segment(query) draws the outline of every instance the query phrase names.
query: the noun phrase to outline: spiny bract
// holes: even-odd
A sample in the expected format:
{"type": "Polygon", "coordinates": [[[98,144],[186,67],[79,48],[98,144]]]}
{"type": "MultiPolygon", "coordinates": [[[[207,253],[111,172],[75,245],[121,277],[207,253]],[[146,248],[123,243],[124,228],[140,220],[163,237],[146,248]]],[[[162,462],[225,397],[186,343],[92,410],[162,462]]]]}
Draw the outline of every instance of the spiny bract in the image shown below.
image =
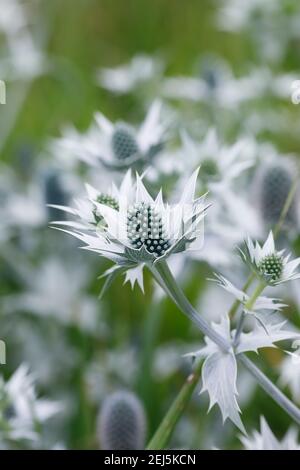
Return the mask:
{"type": "MultiPolygon", "coordinates": [[[[107,206],[118,211],[119,210],[119,206],[118,202],[114,197],[107,194],[102,193],[97,197],[96,202],[107,206]]],[[[96,223],[99,223],[103,221],[103,216],[99,214],[96,208],[95,207],[93,212],[96,223]]]]}

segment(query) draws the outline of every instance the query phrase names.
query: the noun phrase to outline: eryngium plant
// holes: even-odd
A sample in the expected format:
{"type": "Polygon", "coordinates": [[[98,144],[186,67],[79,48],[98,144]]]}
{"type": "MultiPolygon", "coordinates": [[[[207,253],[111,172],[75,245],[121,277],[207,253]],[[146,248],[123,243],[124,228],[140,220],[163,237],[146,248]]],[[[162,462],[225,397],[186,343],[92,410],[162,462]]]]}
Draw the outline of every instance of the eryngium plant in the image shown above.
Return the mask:
{"type": "Polygon", "coordinates": [[[146,426],[146,419],[144,409],[142,404],[138,397],[133,393],[126,391],[117,391],[106,398],[100,410],[98,418],[98,438],[100,446],[104,450],[141,450],[145,448],[146,426]]]}
{"type": "MultiPolygon", "coordinates": [[[[263,220],[267,223],[268,226],[272,226],[278,222],[288,196],[293,184],[294,176],[290,165],[281,163],[274,163],[267,166],[261,178],[260,203],[263,220]]],[[[288,228],[295,227],[297,221],[297,217],[295,201],[293,201],[289,208],[285,217],[284,225],[288,228]]]]}
{"type": "Polygon", "coordinates": [[[257,284],[252,293],[248,294],[242,289],[238,288],[221,276],[217,276],[222,287],[232,293],[242,307],[236,326],[232,322],[232,314],[236,313],[236,309],[224,313],[219,323],[208,323],[190,303],[174,278],[168,265],[169,258],[175,255],[184,257],[189,250],[200,250],[203,242],[203,221],[207,208],[204,204],[204,198],[195,196],[198,170],[189,178],[177,203],[170,205],[164,203],[161,190],[154,199],[144,186],[143,180],[138,174],[134,180],[128,171],[118,190],[114,185],[109,193],[88,187],[89,199],[77,203],[77,208],[59,207],[77,218],[63,222],[59,221],[55,225],[64,225],[72,230],[63,230],[84,242],[85,248],[111,260],[115,265],[105,273],[107,277],[104,288],[109,288],[114,277],[120,273],[125,273],[132,286],[137,282],[143,290],[143,268],[147,267],[159,285],[185,315],[204,335],[205,344],[191,356],[204,359],[203,367],[196,367],[193,377],[176,401],[148,446],[152,449],[160,449],[166,442],[165,435],[170,435],[169,422],[174,426],[200,376],[202,376],[202,392],[208,392],[210,399],[210,408],[215,404],[219,405],[224,422],[228,417],[245,435],[246,430],[240,416],[241,411],[237,400],[238,394],[237,387],[238,363],[242,363],[255,378],[258,384],[300,425],[300,411],[254,364],[245,354],[266,347],[274,347],[277,342],[300,338],[299,332],[285,327],[285,323],[277,320],[273,313],[282,309],[283,305],[278,299],[261,296],[267,286],[272,286],[300,278],[298,270],[300,259],[291,260],[290,255],[276,249],[272,231],[263,246],[248,239],[245,250],[240,253],[257,284]],[[253,315],[254,320],[251,331],[244,331],[245,315],[253,315]],[[271,315],[264,314],[271,309],[271,315]]]}

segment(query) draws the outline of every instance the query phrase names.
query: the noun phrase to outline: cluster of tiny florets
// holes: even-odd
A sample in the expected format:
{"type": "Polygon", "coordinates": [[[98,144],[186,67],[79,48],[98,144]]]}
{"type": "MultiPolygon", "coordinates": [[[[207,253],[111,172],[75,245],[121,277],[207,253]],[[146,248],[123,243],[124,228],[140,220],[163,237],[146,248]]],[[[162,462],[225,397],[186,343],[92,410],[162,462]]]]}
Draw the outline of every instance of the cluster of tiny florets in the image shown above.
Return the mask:
{"type": "Polygon", "coordinates": [[[259,270],[262,274],[270,276],[271,280],[276,281],[280,279],[282,274],[283,268],[283,262],[282,255],[281,257],[278,253],[275,253],[268,255],[262,259],[258,266],[259,270]]]}
{"type": "Polygon", "coordinates": [[[128,128],[124,125],[117,126],[112,136],[111,143],[113,152],[116,158],[120,160],[125,160],[133,156],[138,153],[138,145],[134,136],[130,128],[128,128]]]}
{"type": "Polygon", "coordinates": [[[137,203],[128,209],[127,216],[127,232],[129,240],[134,248],[139,249],[143,246],[147,249],[148,252],[158,257],[164,255],[170,245],[165,232],[161,216],[154,205],[143,203],[137,203]]]}
{"type": "MultiPolygon", "coordinates": [[[[119,205],[117,200],[113,197],[107,194],[102,193],[97,197],[96,202],[105,205],[118,211],[119,209],[119,205]]],[[[103,221],[103,216],[98,213],[96,207],[93,212],[96,223],[99,223],[103,221]]]]}

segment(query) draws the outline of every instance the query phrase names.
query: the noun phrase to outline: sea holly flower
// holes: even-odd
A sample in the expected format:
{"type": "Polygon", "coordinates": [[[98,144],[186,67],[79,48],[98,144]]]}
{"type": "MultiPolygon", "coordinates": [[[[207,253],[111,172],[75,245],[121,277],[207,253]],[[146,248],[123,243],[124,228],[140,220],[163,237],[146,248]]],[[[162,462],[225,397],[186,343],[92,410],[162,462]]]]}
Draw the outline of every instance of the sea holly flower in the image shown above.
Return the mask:
{"type": "MultiPolygon", "coordinates": [[[[108,284],[120,272],[126,272],[126,279],[133,285],[137,280],[142,289],[142,271],[145,264],[153,264],[166,258],[173,254],[189,250],[198,249],[202,244],[202,222],[207,208],[204,204],[205,196],[195,199],[195,192],[198,170],[196,170],[188,180],[178,203],[172,205],[164,204],[161,190],[156,198],[152,198],[145,187],[140,176],[136,176],[134,185],[129,171],[125,177],[118,194],[115,207],[96,201],[91,191],[92,201],[97,211],[103,219],[101,227],[97,225],[92,228],[91,224],[85,227],[81,220],[73,222],[67,221],[65,225],[75,229],[71,231],[65,230],[85,243],[85,249],[93,251],[113,261],[116,265],[106,272],[108,284]]],[[[84,210],[83,214],[84,221],[95,216],[91,208],[89,218],[84,210]]],[[[80,217],[82,212],[62,208],[80,217]]],[[[63,221],[57,225],[64,225],[63,221]]]]}
{"type": "MultiPolygon", "coordinates": [[[[259,203],[261,215],[266,225],[273,226],[278,222],[294,182],[297,169],[287,158],[276,159],[274,158],[272,162],[265,166],[258,179],[259,197],[259,203]]],[[[298,224],[298,215],[295,200],[293,200],[286,215],[284,222],[284,227],[287,229],[297,228],[298,224]]]]}
{"type": "Polygon", "coordinates": [[[245,252],[241,251],[241,255],[243,260],[254,272],[259,279],[267,285],[273,286],[292,280],[300,278],[300,273],[296,271],[300,263],[300,258],[296,258],[295,260],[289,261],[290,255],[284,256],[284,250],[276,251],[273,234],[271,231],[269,235],[263,246],[262,246],[257,242],[254,244],[249,237],[245,245],[245,252]]]}
{"type": "Polygon", "coordinates": [[[167,77],[162,82],[161,89],[161,93],[165,98],[175,100],[184,100],[195,103],[202,102],[206,103],[211,106],[212,103],[223,109],[233,110],[244,103],[250,102],[262,96],[266,89],[265,82],[265,73],[255,69],[246,75],[237,77],[234,74],[230,66],[224,60],[207,60],[201,67],[201,73],[197,76],[187,76],[167,77]]]}
{"type": "Polygon", "coordinates": [[[161,102],[155,101],[150,108],[144,121],[137,130],[127,124],[120,122],[113,124],[101,113],[96,113],[96,121],[99,127],[99,143],[98,154],[99,158],[104,165],[110,168],[122,168],[131,166],[133,164],[143,160],[147,162],[159,153],[163,147],[166,128],[166,126],[161,119],[161,102]]]}
{"type": "Polygon", "coordinates": [[[125,94],[133,92],[139,87],[146,86],[157,80],[160,76],[162,72],[163,66],[162,62],[158,59],[144,54],[134,56],[128,64],[123,64],[113,68],[102,68],[97,71],[97,80],[100,86],[116,94],[125,94]]]}
{"type": "Polygon", "coordinates": [[[124,195],[124,191],[126,194],[132,177],[129,171],[122,180],[119,190],[113,182],[106,190],[101,192],[92,186],[88,184],[85,185],[87,196],[86,198],[76,199],[74,202],[75,207],[71,207],[54,204],[50,204],[50,207],[61,210],[71,215],[76,217],[77,220],[63,221],[55,221],[54,224],[68,226],[77,229],[94,231],[96,227],[99,229],[106,223],[97,206],[100,204],[110,207],[118,211],[119,209],[119,201],[124,195]]]}
{"type": "Polygon", "coordinates": [[[118,121],[114,124],[100,112],[96,113],[95,118],[95,122],[85,134],[80,134],[75,130],[71,128],[67,129],[63,137],[54,141],[54,149],[74,154],[76,157],[92,166],[97,166],[101,165],[108,170],[122,170],[134,167],[139,170],[144,165],[151,162],[154,157],[162,150],[166,138],[167,122],[161,119],[162,105],[160,101],[155,101],[150,107],[144,120],[138,129],[126,123],[118,121]]]}
{"type": "Polygon", "coordinates": [[[201,163],[201,172],[200,179],[203,183],[208,184],[210,189],[217,183],[228,185],[243,172],[254,165],[254,155],[252,142],[248,139],[244,138],[239,139],[233,146],[226,146],[222,145],[214,128],[210,128],[203,141],[200,143],[196,141],[190,136],[186,132],[182,132],[183,154],[184,158],[188,155],[189,160],[195,165],[201,163]]]}
{"type": "Polygon", "coordinates": [[[1,71],[1,78],[6,79],[31,80],[44,73],[49,69],[49,64],[35,40],[30,28],[31,20],[29,12],[25,3],[18,0],[1,0],[0,32],[5,35],[5,48],[1,47],[1,55],[0,59],[1,71]],[[6,54],[2,57],[3,49],[6,54]]]}
{"type": "Polygon", "coordinates": [[[264,417],[262,416],[260,419],[260,432],[256,431],[253,432],[252,436],[241,436],[240,440],[244,446],[245,450],[300,450],[300,445],[298,441],[298,431],[294,428],[290,428],[286,434],[281,441],[275,437],[264,417]]]}
{"type": "Polygon", "coordinates": [[[139,450],[145,448],[145,443],[147,423],[143,405],[136,394],[123,390],[119,390],[107,396],[99,413],[97,421],[97,437],[100,445],[103,450],[110,450],[114,449],[123,450],[139,450]]]}
{"type": "Polygon", "coordinates": [[[26,364],[22,364],[15,372],[6,383],[0,378],[0,419],[1,423],[6,425],[2,428],[0,425],[0,433],[1,441],[7,440],[12,441],[25,440],[36,440],[38,437],[38,426],[56,414],[61,410],[61,404],[49,400],[39,399],[36,394],[34,378],[26,364]]]}

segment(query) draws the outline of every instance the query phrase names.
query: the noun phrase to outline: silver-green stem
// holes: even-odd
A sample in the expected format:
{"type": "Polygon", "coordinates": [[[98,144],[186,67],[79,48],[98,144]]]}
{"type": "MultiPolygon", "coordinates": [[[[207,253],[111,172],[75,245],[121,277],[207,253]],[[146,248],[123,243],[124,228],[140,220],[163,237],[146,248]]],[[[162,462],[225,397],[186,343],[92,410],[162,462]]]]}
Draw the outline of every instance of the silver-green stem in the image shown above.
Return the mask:
{"type": "Polygon", "coordinates": [[[265,282],[261,281],[257,286],[254,291],[245,304],[245,310],[251,311],[257,299],[266,287],[267,285],[265,282]]]}
{"type": "Polygon", "coordinates": [[[239,320],[238,322],[236,331],[233,343],[233,346],[236,347],[238,346],[241,334],[243,330],[246,314],[247,311],[251,311],[257,299],[264,289],[265,289],[266,285],[264,282],[260,282],[257,286],[253,293],[245,304],[239,320]]]}
{"type": "Polygon", "coordinates": [[[219,346],[222,350],[227,351],[232,347],[223,337],[213,330],[206,320],[198,314],[198,313],[190,303],[183,292],[177,284],[166,262],[164,261],[160,261],[154,265],[149,265],[149,268],[156,279],[161,286],[172,299],[183,313],[203,332],[203,334],[209,338],[219,346]]]}
{"type": "Polygon", "coordinates": [[[241,333],[242,333],[245,321],[246,314],[245,310],[242,310],[237,326],[233,342],[233,346],[235,349],[238,345],[240,340],[241,333]]]}

